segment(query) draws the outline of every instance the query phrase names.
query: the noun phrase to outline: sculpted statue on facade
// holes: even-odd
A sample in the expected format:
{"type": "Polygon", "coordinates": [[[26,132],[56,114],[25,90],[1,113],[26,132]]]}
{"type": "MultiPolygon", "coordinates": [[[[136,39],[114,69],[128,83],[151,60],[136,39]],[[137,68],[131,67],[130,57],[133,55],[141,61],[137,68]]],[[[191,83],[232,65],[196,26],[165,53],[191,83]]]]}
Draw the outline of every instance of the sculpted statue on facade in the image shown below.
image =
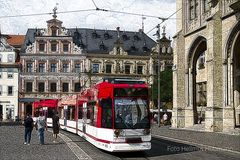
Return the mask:
{"type": "Polygon", "coordinates": [[[74,45],[73,49],[73,53],[76,54],[82,54],[82,49],[76,45],[74,45]]]}
{"type": "Polygon", "coordinates": [[[26,49],[26,53],[34,53],[34,49],[35,43],[28,45],[26,49]]]}

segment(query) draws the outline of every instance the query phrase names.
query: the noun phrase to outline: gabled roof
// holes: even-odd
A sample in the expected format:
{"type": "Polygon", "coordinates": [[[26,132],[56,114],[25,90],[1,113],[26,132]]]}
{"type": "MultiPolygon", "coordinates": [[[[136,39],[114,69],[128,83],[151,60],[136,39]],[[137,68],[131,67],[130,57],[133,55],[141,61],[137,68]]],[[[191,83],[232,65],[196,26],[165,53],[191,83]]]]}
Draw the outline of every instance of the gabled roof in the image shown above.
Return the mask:
{"type": "MultiPolygon", "coordinates": [[[[79,47],[83,49],[83,50],[86,54],[90,53],[99,54],[107,54],[111,51],[112,51],[114,47],[117,43],[121,43],[122,47],[123,47],[124,51],[128,52],[128,55],[136,55],[138,56],[149,55],[152,48],[156,46],[156,42],[149,37],[143,32],[119,31],[119,33],[115,30],[101,30],[97,29],[79,28],[66,28],[68,31],[68,36],[72,37],[73,38],[73,42],[79,47]]],[[[21,52],[24,53],[27,47],[27,45],[31,44],[35,42],[36,33],[42,29],[28,29],[25,39],[24,46],[23,44],[21,52]]]]}

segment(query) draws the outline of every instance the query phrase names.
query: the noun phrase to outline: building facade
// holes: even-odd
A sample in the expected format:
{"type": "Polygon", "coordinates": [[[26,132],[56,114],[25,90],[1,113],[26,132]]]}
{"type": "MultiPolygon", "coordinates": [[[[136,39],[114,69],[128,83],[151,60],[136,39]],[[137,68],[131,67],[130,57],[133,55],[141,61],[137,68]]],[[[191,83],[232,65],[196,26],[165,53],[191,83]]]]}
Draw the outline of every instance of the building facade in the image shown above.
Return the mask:
{"type": "MultiPolygon", "coordinates": [[[[61,21],[57,20],[56,9],[54,12],[53,19],[47,21],[47,27],[40,29],[28,29],[20,54],[22,67],[22,71],[20,77],[21,84],[20,91],[20,106],[21,118],[27,113],[32,113],[32,103],[40,99],[60,99],[68,96],[75,95],[82,89],[95,84],[101,81],[105,78],[132,78],[144,80],[151,85],[155,72],[154,67],[157,57],[156,42],[149,37],[141,30],[137,32],[121,31],[119,27],[115,30],[104,30],[80,28],[64,28],[61,21]]],[[[169,38],[163,37],[162,41],[165,42],[167,49],[171,46],[169,38]]],[[[173,63],[169,63],[169,59],[173,60],[171,58],[161,60],[163,67],[173,63]]],[[[163,57],[172,57],[172,53],[167,56],[164,52],[163,57]]]]}
{"type": "Polygon", "coordinates": [[[20,66],[17,62],[17,54],[14,50],[14,47],[10,46],[7,42],[7,40],[8,36],[0,34],[0,120],[16,120],[16,119],[18,115],[18,98],[19,94],[18,90],[19,74],[19,70],[20,66]]]}
{"type": "Polygon", "coordinates": [[[214,131],[227,132],[232,130],[236,127],[240,125],[240,71],[240,24],[239,20],[240,14],[240,0],[234,0],[177,0],[177,10],[181,8],[177,15],[177,33],[174,37],[174,45],[173,98],[173,122],[172,126],[177,128],[190,127],[200,122],[198,121],[202,119],[205,131],[214,131]]]}

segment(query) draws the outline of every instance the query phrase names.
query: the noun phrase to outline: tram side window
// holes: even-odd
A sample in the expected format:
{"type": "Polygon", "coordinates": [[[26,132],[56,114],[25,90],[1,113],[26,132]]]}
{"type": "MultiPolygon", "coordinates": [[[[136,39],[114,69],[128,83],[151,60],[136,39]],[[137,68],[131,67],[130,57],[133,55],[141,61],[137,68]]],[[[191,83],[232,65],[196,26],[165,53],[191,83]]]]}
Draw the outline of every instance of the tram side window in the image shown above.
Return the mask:
{"type": "Polygon", "coordinates": [[[102,114],[102,122],[101,124],[103,128],[112,128],[112,100],[110,99],[103,99],[102,101],[101,99],[102,114]]]}
{"type": "Polygon", "coordinates": [[[47,118],[52,118],[54,114],[55,109],[53,108],[48,108],[48,113],[47,118]]]}
{"type": "Polygon", "coordinates": [[[61,108],[59,108],[58,114],[59,112],[59,116],[62,120],[64,117],[64,110],[61,106],[61,108]]]}
{"type": "Polygon", "coordinates": [[[89,119],[90,124],[94,126],[96,125],[96,120],[94,115],[95,111],[95,107],[96,103],[95,102],[91,102],[87,104],[87,119],[89,119]]]}
{"type": "Polygon", "coordinates": [[[66,116],[67,120],[74,120],[75,118],[75,107],[73,106],[69,106],[67,110],[67,115],[66,113],[67,117],[66,116]]]}
{"type": "Polygon", "coordinates": [[[79,108],[78,115],[78,119],[83,119],[83,109],[82,104],[79,108]]]}

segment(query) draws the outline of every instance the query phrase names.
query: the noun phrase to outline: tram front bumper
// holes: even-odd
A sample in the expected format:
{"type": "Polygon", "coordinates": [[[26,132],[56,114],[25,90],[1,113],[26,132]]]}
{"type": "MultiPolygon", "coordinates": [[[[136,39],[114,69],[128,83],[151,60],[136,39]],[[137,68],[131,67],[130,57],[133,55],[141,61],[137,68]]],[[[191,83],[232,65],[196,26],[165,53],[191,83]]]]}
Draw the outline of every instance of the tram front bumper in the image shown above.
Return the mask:
{"type": "Polygon", "coordinates": [[[143,142],[141,143],[112,143],[111,146],[111,152],[130,152],[139,151],[150,150],[151,148],[151,142],[143,142]]]}

